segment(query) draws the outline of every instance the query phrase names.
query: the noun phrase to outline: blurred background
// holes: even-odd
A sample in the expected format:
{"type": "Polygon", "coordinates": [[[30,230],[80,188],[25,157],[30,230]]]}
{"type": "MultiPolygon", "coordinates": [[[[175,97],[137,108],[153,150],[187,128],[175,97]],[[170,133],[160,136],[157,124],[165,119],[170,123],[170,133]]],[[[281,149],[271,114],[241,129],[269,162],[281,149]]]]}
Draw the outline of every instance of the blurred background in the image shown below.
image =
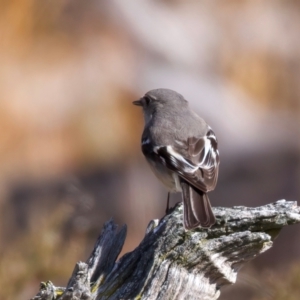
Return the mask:
{"type": "MultiPolygon", "coordinates": [[[[11,300],[28,299],[36,294],[40,281],[50,279],[57,285],[65,286],[76,262],[87,258],[104,222],[113,217],[118,224],[128,224],[128,236],[122,253],[133,250],[142,239],[148,222],[164,215],[167,193],[147,166],[140,150],[140,138],[143,127],[142,111],[130,103],[151,89],[161,87],[173,89],[183,94],[195,111],[207,121],[218,135],[221,160],[219,181],[216,190],[209,195],[214,206],[231,206],[235,205],[258,206],[284,198],[288,200],[300,200],[300,2],[295,0],[280,1],[236,0],[211,1],[173,0],[157,1],[109,0],[70,1],[0,0],[0,219],[0,299],[11,300]]],[[[300,225],[283,229],[273,248],[243,268],[236,284],[223,290],[220,300],[300,299],[300,225]]],[[[180,200],[180,195],[172,195],[173,204],[180,200]]]]}

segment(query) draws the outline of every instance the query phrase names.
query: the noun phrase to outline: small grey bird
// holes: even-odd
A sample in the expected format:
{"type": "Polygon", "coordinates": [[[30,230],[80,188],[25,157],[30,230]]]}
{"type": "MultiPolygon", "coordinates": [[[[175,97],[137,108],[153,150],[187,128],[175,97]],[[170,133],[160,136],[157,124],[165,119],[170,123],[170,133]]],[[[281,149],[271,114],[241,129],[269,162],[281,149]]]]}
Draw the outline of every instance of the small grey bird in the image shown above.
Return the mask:
{"type": "Polygon", "coordinates": [[[162,182],[167,188],[169,192],[182,192],[184,212],[184,227],[189,230],[200,226],[206,228],[210,228],[215,222],[215,217],[212,211],[207,193],[215,188],[218,176],[219,162],[219,155],[216,136],[212,130],[203,119],[190,109],[188,103],[181,94],[169,89],[156,89],[148,92],[139,100],[133,102],[134,105],[142,106],[145,120],[145,127],[142,136],[142,151],[146,159],[150,165],[154,173],[162,182]]]}

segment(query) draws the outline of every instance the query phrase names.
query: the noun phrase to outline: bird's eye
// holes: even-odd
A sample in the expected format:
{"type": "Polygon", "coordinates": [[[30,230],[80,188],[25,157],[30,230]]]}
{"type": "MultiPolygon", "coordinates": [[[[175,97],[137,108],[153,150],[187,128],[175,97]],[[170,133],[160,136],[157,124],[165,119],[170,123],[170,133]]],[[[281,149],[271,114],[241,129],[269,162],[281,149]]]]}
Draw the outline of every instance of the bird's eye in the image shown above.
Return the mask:
{"type": "Polygon", "coordinates": [[[150,101],[150,98],[149,97],[145,97],[145,101],[146,105],[149,105],[150,101]]]}

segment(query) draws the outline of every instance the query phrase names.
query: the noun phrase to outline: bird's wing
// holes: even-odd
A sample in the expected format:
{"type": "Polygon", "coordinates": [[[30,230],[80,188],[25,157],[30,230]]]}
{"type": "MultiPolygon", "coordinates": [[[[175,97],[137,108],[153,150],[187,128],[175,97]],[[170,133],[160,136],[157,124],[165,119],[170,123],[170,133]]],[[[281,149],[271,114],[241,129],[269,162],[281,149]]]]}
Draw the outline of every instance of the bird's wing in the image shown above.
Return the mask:
{"type": "Polygon", "coordinates": [[[175,141],[175,143],[179,145],[156,146],[152,147],[144,141],[142,148],[144,155],[150,157],[158,162],[162,163],[167,168],[175,172],[193,186],[204,192],[210,191],[214,189],[218,178],[219,158],[219,153],[217,147],[217,140],[213,131],[210,128],[205,136],[200,138],[190,137],[185,141],[175,141]]]}

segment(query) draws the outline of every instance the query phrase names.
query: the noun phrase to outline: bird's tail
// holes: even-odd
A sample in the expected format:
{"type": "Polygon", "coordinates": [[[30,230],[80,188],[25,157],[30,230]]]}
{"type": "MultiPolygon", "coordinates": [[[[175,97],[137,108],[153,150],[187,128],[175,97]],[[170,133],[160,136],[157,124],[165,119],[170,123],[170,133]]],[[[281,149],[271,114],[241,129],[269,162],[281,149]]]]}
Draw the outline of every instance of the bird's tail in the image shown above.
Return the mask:
{"type": "Polygon", "coordinates": [[[207,194],[192,186],[183,179],[181,182],[183,202],[184,216],[184,227],[188,230],[190,230],[200,226],[204,228],[210,228],[214,224],[216,220],[211,207],[209,199],[207,194]]]}

